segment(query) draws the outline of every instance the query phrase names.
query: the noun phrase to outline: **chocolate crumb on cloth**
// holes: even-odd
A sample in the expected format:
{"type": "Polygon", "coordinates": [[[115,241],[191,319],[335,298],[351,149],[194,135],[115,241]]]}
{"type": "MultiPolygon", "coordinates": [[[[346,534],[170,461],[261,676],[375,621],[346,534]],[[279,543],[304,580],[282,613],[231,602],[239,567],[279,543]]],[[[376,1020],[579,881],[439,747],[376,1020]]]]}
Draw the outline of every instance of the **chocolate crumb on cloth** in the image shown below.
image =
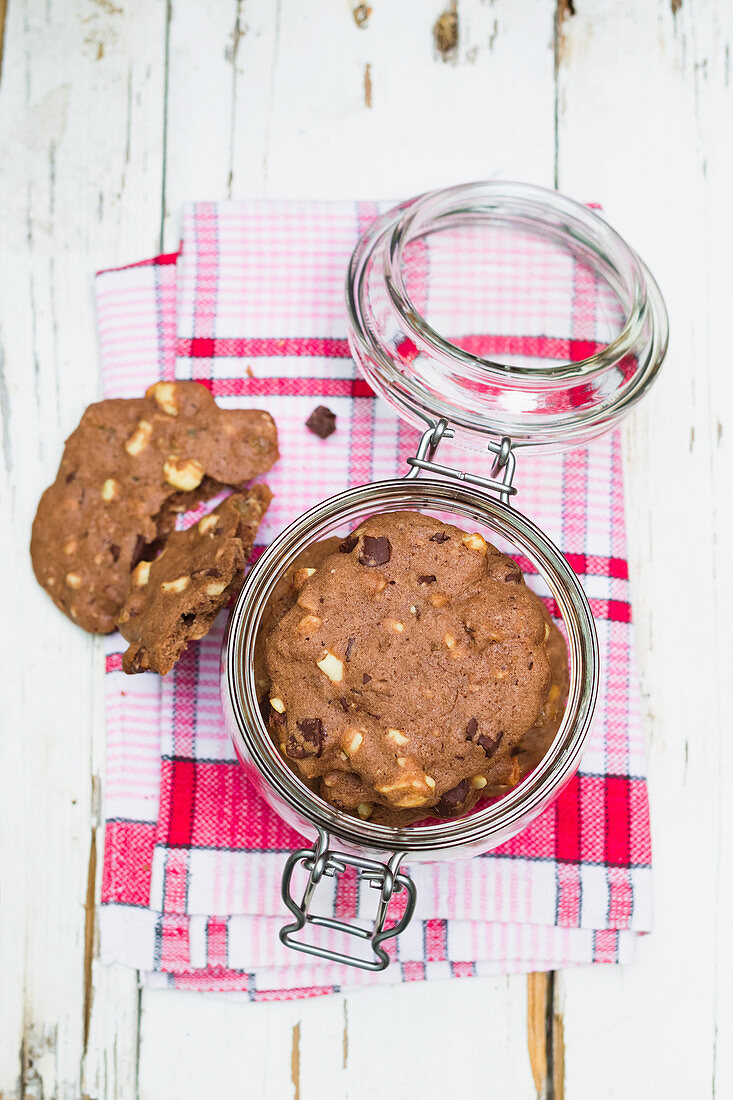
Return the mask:
{"type": "Polygon", "coordinates": [[[190,640],[199,639],[207,634],[218,613],[241,588],[246,563],[251,553],[258,528],[273,496],[266,485],[257,484],[244,494],[234,494],[188,529],[172,533],[160,555],[153,562],[141,561],[133,571],[127,600],[118,617],[118,625],[123,636],[130,644],[122,659],[123,670],[128,673],[150,670],[165,674],[172,668],[190,640]]]}
{"type": "Polygon", "coordinates": [[[414,511],[377,515],[364,523],[315,569],[295,576],[296,602],[273,627],[266,642],[267,671],[271,681],[269,727],[286,759],[333,805],[379,823],[400,825],[431,816],[450,816],[466,812],[478,799],[508,791],[538,760],[557,730],[566,691],[567,660],[563,638],[552,624],[540,599],[526,587],[519,566],[480,537],[414,511]]]}
{"type": "Polygon", "coordinates": [[[170,510],[212,497],[223,485],[240,488],[270,468],[278,457],[276,425],[268,413],[260,410],[224,410],[217,406],[208,388],[194,382],[159,382],[149,389],[144,398],[107,400],[89,406],[66,444],[55,482],[44,492],[38,507],[31,536],[31,555],[36,578],[61,610],[86,630],[102,634],[112,631],[128,590],[131,570],[141,558],[150,557],[175,524],[175,515],[170,510]]]}
{"type": "Polygon", "coordinates": [[[327,406],[317,406],[310,415],[306,422],[306,427],[314,434],[323,440],[336,431],[336,416],[327,406]]]}

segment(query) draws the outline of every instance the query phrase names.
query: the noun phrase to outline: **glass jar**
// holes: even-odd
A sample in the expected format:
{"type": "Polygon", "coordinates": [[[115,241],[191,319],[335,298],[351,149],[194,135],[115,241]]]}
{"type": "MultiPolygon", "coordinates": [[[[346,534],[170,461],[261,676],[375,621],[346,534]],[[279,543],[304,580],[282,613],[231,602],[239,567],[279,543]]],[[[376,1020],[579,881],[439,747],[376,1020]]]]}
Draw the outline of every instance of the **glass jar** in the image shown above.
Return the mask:
{"type": "Polygon", "coordinates": [[[667,317],[658,287],[637,255],[597,214],[555,193],[519,184],[479,183],[420,196],[377,219],[357,243],[348,271],[346,289],[350,344],[357,363],[374,389],[410,422],[424,427],[420,445],[404,478],[354,487],[313,507],[282,532],[255,563],[232,610],[222,656],[222,701],[236,754],[260,793],[299,834],[316,834],[314,846],[291,853],[285,863],[281,896],[295,919],[279,933],[283,942],[298,951],[373,971],[389,964],[383,941],[402,932],[413,912],[416,888],[400,863],[452,859],[488,852],[519,832],[555,799],[576,770],[593,718],[599,683],[598,643],[591,610],[581,585],[560,551],[532,522],[511,507],[517,447],[531,445],[554,448],[577,445],[608,429],[639,399],[657,373],[667,346],[667,317]],[[569,698],[555,739],[534,769],[514,788],[458,818],[398,828],[375,824],[342,812],[316,795],[279,754],[262,717],[255,684],[255,645],[263,613],[276,584],[307,546],[336,534],[343,537],[369,515],[414,508],[479,532],[506,552],[527,558],[552,593],[563,621],[569,656],[569,698]],[[557,360],[535,360],[532,340],[511,348],[493,333],[492,359],[479,335],[463,332],[454,294],[457,279],[476,289],[482,267],[506,231],[543,257],[567,258],[607,293],[608,307],[595,338],[557,348],[557,360]],[[352,866],[379,891],[371,928],[313,912],[316,889],[322,878],[340,874],[352,866]],[[434,461],[443,438],[491,455],[488,477],[434,461]],[[364,942],[369,953],[357,954],[299,936],[308,927],[344,933],[364,942]],[[385,928],[390,898],[405,893],[404,911],[395,925],[385,928]],[[306,875],[302,894],[294,894],[294,875],[306,875]],[[429,303],[424,292],[427,278],[434,289],[429,303]],[[438,329],[451,327],[450,339],[438,329]]]}

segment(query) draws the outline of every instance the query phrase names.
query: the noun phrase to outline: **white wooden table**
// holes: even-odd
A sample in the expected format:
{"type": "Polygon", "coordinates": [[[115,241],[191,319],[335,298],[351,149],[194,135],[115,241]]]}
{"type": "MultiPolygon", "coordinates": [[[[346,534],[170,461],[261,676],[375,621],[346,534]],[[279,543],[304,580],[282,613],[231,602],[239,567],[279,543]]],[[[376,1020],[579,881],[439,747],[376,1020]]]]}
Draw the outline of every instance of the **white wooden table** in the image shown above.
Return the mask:
{"type": "Polygon", "coordinates": [[[440,1096],[631,1098],[733,1096],[733,959],[728,932],[733,906],[733,737],[730,726],[733,549],[731,324],[733,4],[728,0],[577,0],[485,0],[458,0],[458,45],[446,60],[435,51],[433,31],[442,0],[373,0],[360,27],[347,0],[0,0],[0,42],[5,19],[0,101],[0,369],[3,620],[0,648],[0,1097],[51,1098],[348,1098],[440,1096]],[[640,946],[635,966],[559,973],[553,979],[514,977],[379,990],[303,1003],[251,1005],[191,994],[138,991],[135,973],[98,963],[94,903],[99,887],[99,806],[104,774],[101,646],[62,617],[32,579],[26,544],[38,494],[55,472],[62,441],[99,388],[91,289],[92,271],[176,246],[182,201],[223,197],[389,197],[493,175],[553,185],[581,200],[597,199],[658,275],[671,313],[672,343],[663,378],[625,427],[630,555],[650,757],[657,928],[640,946]]]}

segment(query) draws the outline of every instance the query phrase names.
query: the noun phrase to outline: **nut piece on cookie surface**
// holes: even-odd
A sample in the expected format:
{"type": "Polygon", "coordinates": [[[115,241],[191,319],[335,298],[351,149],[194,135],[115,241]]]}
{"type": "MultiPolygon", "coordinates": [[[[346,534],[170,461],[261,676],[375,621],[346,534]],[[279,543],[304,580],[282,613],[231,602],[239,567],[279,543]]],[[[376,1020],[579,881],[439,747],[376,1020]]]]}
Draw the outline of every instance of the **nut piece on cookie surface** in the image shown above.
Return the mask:
{"type": "Polygon", "coordinates": [[[112,501],[118,496],[119,488],[117,481],[113,478],[107,478],[103,484],[101,492],[102,499],[108,502],[112,501]]]}
{"type": "Polygon", "coordinates": [[[171,454],[166,460],[163,467],[163,474],[168,484],[180,491],[186,492],[194,490],[200,485],[204,475],[204,466],[195,459],[180,459],[171,454]]]}
{"type": "MultiPolygon", "coordinates": [[[[150,669],[165,674],[173,667],[189,641],[202,638],[208,632],[220,610],[240,588],[258,528],[271,499],[270,490],[265,485],[255,485],[245,494],[234,494],[221,503],[214,512],[217,522],[200,530],[200,522],[185,530],[171,533],[164,553],[152,562],[140,563],[133,577],[126,602],[118,616],[118,625],[129,646],[122,660],[124,671],[132,673],[150,669]]],[[[278,700],[270,700],[274,710],[278,700]]]]}
{"type": "Polygon", "coordinates": [[[305,583],[316,571],[314,568],[301,568],[294,571],[293,576],[293,582],[296,588],[300,590],[305,583]]]}
{"type": "Polygon", "coordinates": [[[131,582],[133,586],[140,587],[144,587],[148,583],[150,574],[151,562],[147,561],[141,561],[134,569],[131,576],[131,582]]]}
{"type": "Polygon", "coordinates": [[[199,533],[203,535],[213,532],[218,523],[219,518],[215,513],[211,513],[199,519],[198,527],[199,533]]]}
{"type": "Polygon", "coordinates": [[[158,382],[151,386],[146,392],[146,397],[152,397],[163,411],[170,416],[178,416],[178,401],[176,395],[176,385],[172,382],[158,382]]]}
{"type": "Polygon", "coordinates": [[[261,410],[220,409],[207,386],[186,382],[157,382],[143,398],[106,400],[89,406],[67,441],[56,478],[41,498],[32,529],[31,556],[36,577],[62,611],[86,630],[97,633],[110,632],[125,601],[132,570],[141,558],[153,558],[174,527],[176,515],[216,495],[224,485],[239,489],[270,468],[278,458],[277,431],[270,415],[261,410]],[[68,571],[80,577],[82,582],[75,590],[63,582],[68,571]]]}
{"type": "Polygon", "coordinates": [[[321,715],[319,754],[289,755],[291,766],[310,782],[317,782],[322,798],[348,813],[379,824],[401,826],[433,816],[450,817],[469,813],[478,800],[507,792],[533,766],[564,705],[563,670],[567,671],[567,655],[559,632],[552,626],[552,645],[561,638],[551,658],[546,626],[549,619],[541,601],[525,586],[517,565],[474,532],[467,532],[414,511],[374,514],[317,561],[299,563],[298,570],[309,571],[305,582],[292,584],[289,603],[269,625],[265,645],[265,678],[275,685],[291,731],[299,721],[321,715]]]}
{"type": "Polygon", "coordinates": [[[360,748],[364,739],[364,735],[362,731],[358,729],[348,729],[342,744],[342,748],[349,756],[353,756],[360,748]]]}
{"type": "Polygon", "coordinates": [[[190,576],[184,575],[173,580],[163,581],[160,586],[162,592],[178,594],[186,590],[190,583],[190,576]]]}
{"type": "Polygon", "coordinates": [[[125,443],[124,448],[128,455],[134,457],[140,454],[148,445],[152,435],[153,427],[149,421],[145,420],[140,420],[135,430],[125,443]]]}
{"type": "Polygon", "coordinates": [[[482,553],[486,553],[488,545],[483,537],[479,534],[474,532],[466,535],[461,540],[463,544],[470,549],[482,553]]]}
{"type": "Polygon", "coordinates": [[[341,682],[344,677],[344,665],[342,661],[332,653],[327,651],[321,660],[316,663],[318,668],[333,682],[341,682]]]}

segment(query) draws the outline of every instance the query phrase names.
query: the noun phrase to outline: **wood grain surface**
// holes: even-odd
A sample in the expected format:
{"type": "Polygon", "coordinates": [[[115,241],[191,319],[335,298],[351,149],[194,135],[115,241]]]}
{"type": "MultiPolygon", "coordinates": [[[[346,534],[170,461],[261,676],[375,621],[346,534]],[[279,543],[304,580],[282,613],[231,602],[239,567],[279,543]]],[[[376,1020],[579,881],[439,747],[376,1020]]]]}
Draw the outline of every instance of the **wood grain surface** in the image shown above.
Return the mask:
{"type": "Polygon", "coordinates": [[[726,935],[733,904],[733,742],[728,711],[733,595],[732,390],[729,357],[733,90],[730,77],[733,10],[730,0],[370,0],[6,0],[0,0],[0,501],[0,559],[5,577],[0,657],[2,760],[0,771],[0,1098],[151,1099],[239,1095],[270,1100],[473,1095],[564,1100],[733,1097],[733,962],[726,935]],[[375,990],[303,1003],[250,1005],[234,998],[140,990],[134,972],[100,966],[93,900],[99,895],[104,744],[101,646],[61,616],[32,579],[26,541],[38,496],[55,471],[62,443],[99,387],[92,295],[93,271],[177,246],[182,201],[226,197],[394,197],[481,177],[522,179],[602,202],[611,221],[633,242],[660,280],[672,320],[671,350],[660,383],[624,428],[630,563],[650,763],[657,924],[631,966],[375,990]]]}

